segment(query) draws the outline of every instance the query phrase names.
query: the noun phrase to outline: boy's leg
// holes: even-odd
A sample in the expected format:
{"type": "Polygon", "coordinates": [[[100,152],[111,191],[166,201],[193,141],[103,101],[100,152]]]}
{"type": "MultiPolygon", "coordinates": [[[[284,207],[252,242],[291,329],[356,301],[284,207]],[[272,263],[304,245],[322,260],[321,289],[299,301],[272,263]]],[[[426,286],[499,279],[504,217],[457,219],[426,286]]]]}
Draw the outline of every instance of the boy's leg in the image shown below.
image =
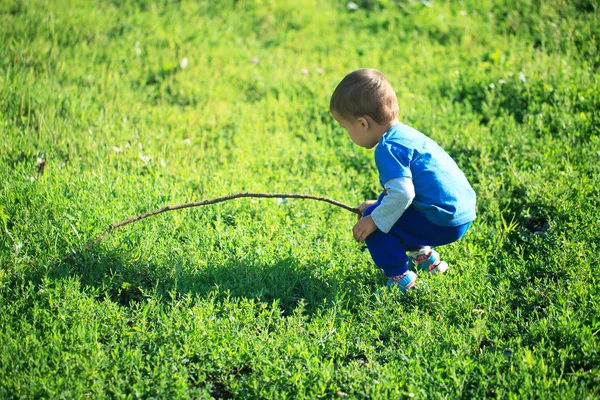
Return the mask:
{"type": "MultiPolygon", "coordinates": [[[[377,229],[366,238],[365,243],[376,265],[383,270],[386,276],[390,278],[398,276],[408,271],[408,262],[407,249],[406,245],[395,236],[389,233],[385,233],[377,229]]],[[[363,217],[368,216],[379,204],[379,202],[365,209],[363,217]]]]}
{"type": "MultiPolygon", "coordinates": [[[[365,242],[373,260],[378,267],[381,268],[388,279],[387,287],[397,286],[401,291],[405,292],[412,288],[416,282],[416,274],[408,269],[408,263],[407,248],[403,242],[399,241],[397,237],[381,231],[377,229],[366,238],[365,242]]],[[[363,216],[369,216],[377,204],[366,209],[363,216]]]]}
{"type": "Polygon", "coordinates": [[[431,222],[421,213],[412,207],[409,207],[403,214],[390,231],[389,234],[395,237],[404,243],[409,251],[417,251],[426,246],[439,246],[448,244],[456,241],[465,235],[471,223],[469,223],[456,227],[445,227],[437,225],[431,222]]]}
{"type": "Polygon", "coordinates": [[[426,270],[430,273],[442,273],[448,270],[448,264],[442,260],[436,250],[433,249],[429,246],[438,246],[448,244],[456,241],[462,237],[467,231],[471,224],[469,223],[456,227],[445,227],[434,224],[428,220],[424,215],[410,206],[389,232],[405,243],[407,243],[407,247],[410,252],[410,258],[417,268],[421,270],[426,270]]]}
{"type": "MultiPolygon", "coordinates": [[[[452,243],[464,235],[469,227],[470,223],[457,227],[442,227],[432,223],[422,214],[410,206],[387,234],[379,230],[374,231],[365,241],[368,249],[376,265],[384,270],[385,275],[391,278],[400,276],[408,271],[408,260],[407,251],[418,252],[422,249],[427,250],[426,246],[437,246],[452,243]]],[[[363,216],[368,216],[378,206],[379,202],[365,209],[363,216]]],[[[428,252],[429,256],[433,256],[433,252],[428,252]]],[[[439,270],[447,269],[447,265],[439,270]]],[[[435,257],[440,257],[435,252],[435,257]]]]}
{"type": "Polygon", "coordinates": [[[407,249],[405,245],[394,236],[383,232],[377,229],[366,238],[365,242],[373,260],[378,267],[382,269],[387,277],[396,277],[408,271],[408,257],[406,253],[407,249]]]}

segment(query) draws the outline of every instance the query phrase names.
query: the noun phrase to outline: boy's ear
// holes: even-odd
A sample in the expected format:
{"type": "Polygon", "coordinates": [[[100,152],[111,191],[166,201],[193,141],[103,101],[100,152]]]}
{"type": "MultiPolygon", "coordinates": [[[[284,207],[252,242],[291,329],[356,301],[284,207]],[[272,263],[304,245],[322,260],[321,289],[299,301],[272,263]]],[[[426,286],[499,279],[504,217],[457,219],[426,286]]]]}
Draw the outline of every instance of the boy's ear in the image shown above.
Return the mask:
{"type": "Polygon", "coordinates": [[[361,128],[365,131],[369,129],[369,123],[367,119],[363,117],[359,117],[357,120],[357,123],[360,124],[361,128]]]}

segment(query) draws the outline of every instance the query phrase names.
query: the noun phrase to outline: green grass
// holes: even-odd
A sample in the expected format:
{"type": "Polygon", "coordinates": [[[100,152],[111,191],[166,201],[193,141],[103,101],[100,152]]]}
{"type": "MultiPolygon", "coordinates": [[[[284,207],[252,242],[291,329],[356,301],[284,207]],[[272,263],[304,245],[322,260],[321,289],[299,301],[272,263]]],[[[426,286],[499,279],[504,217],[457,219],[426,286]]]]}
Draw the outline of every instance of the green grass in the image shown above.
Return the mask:
{"type": "Polygon", "coordinates": [[[0,398],[322,398],[597,398],[600,394],[600,293],[598,259],[600,236],[600,12],[594,0],[420,2],[408,0],[358,0],[359,10],[349,13],[345,1],[31,0],[0,0],[0,394],[0,398]],[[306,200],[243,199],[164,214],[124,227],[70,260],[61,262],[66,253],[78,250],[113,223],[162,206],[246,191],[309,193],[354,205],[378,195],[377,173],[371,152],[356,148],[328,113],[329,95],[345,73],[364,66],[383,70],[398,92],[402,120],[432,137],[454,157],[478,193],[478,218],[466,238],[439,250],[452,267],[446,276],[423,276],[419,292],[372,295],[386,281],[363,247],[352,240],[353,214],[327,204],[306,200]]]}

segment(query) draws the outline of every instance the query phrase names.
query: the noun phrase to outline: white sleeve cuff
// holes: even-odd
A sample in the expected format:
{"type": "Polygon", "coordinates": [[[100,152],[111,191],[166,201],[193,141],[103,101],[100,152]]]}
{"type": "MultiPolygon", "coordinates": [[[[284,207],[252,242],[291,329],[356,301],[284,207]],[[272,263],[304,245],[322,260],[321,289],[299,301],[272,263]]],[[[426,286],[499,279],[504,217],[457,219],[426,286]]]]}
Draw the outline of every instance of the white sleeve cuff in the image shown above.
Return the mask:
{"type": "Polygon", "coordinates": [[[415,196],[414,186],[412,180],[407,177],[401,177],[385,182],[384,187],[387,193],[383,198],[381,202],[371,214],[371,216],[376,226],[384,233],[388,233],[394,224],[395,224],[412,202],[415,196]]]}

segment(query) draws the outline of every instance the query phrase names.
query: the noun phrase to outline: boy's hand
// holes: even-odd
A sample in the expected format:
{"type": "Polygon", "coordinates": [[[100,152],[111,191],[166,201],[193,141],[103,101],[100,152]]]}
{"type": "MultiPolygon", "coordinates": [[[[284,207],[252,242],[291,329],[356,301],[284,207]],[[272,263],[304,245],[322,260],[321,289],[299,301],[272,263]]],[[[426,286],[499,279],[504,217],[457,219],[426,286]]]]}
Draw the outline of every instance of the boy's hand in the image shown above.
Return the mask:
{"type": "Polygon", "coordinates": [[[370,215],[366,217],[359,220],[354,226],[352,230],[353,232],[354,239],[359,242],[363,242],[369,235],[377,229],[377,227],[374,222],[370,215]]]}
{"type": "Polygon", "coordinates": [[[360,220],[366,209],[370,206],[378,202],[376,201],[378,200],[367,200],[358,206],[358,208],[361,213],[362,214],[358,216],[358,220],[360,220]]]}

